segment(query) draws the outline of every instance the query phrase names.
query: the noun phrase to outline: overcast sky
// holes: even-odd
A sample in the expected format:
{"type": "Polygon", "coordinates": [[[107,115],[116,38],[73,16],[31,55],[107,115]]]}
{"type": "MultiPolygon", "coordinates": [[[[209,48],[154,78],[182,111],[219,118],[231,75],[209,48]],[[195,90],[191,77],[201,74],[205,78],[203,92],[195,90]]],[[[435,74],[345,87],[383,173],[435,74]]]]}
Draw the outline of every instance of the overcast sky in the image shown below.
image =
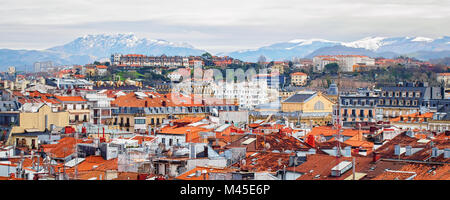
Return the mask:
{"type": "Polygon", "coordinates": [[[133,32],[139,37],[145,37],[151,39],[163,39],[175,42],[186,42],[198,48],[207,50],[214,53],[220,52],[255,48],[274,43],[296,39],[318,38],[341,41],[351,41],[370,36],[420,36],[434,38],[450,34],[450,0],[283,0],[146,0],[26,0],[0,0],[0,48],[21,49],[44,49],[69,42],[82,35],[104,33],[124,33],[133,32]]]}

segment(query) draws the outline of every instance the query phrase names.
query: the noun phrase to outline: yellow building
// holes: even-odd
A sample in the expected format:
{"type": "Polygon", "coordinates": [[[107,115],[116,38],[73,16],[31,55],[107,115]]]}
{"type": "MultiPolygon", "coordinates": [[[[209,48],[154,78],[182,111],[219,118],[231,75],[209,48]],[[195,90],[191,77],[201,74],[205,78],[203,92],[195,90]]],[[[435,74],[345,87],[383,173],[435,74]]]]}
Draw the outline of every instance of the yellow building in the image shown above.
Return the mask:
{"type": "Polygon", "coordinates": [[[283,74],[285,70],[285,67],[287,67],[286,64],[282,63],[280,63],[276,62],[271,68],[272,73],[273,72],[277,71],[281,74],[283,74]]]}
{"type": "Polygon", "coordinates": [[[450,86],[450,73],[438,73],[437,76],[437,82],[440,83],[444,84],[444,86],[450,86]]]}
{"type": "Polygon", "coordinates": [[[302,86],[306,84],[307,80],[307,74],[300,72],[290,73],[291,79],[291,84],[295,86],[302,86]]]}
{"type": "Polygon", "coordinates": [[[281,108],[282,112],[292,112],[313,113],[317,113],[332,112],[333,101],[326,97],[320,92],[306,91],[298,92],[285,100],[281,104],[281,108]]]}
{"type": "Polygon", "coordinates": [[[85,66],[85,74],[88,75],[93,76],[97,75],[97,71],[96,68],[91,66],[87,66],[86,68],[85,66]]]}
{"type": "Polygon", "coordinates": [[[42,103],[24,103],[20,110],[21,112],[19,116],[19,126],[13,126],[11,130],[10,135],[7,142],[9,145],[13,145],[13,142],[20,142],[22,146],[27,146],[31,148],[33,143],[32,140],[35,139],[35,146],[37,143],[37,135],[30,134],[26,135],[21,133],[43,132],[46,130],[50,130],[52,125],[59,127],[64,127],[69,125],[69,113],[66,111],[53,112],[50,106],[46,104],[42,103]]]}

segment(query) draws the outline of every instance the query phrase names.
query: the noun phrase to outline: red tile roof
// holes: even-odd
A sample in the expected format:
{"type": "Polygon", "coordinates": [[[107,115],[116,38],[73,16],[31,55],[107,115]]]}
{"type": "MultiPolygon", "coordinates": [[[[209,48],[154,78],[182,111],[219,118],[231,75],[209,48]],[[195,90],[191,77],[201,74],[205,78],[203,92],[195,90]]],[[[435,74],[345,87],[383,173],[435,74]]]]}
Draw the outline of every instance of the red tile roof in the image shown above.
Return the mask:
{"type": "Polygon", "coordinates": [[[296,73],[291,73],[291,76],[307,76],[307,74],[302,72],[294,72],[296,73]]]}
{"type": "MultiPolygon", "coordinates": [[[[334,156],[319,154],[314,154],[310,155],[307,155],[307,160],[303,163],[298,166],[294,167],[290,167],[285,170],[299,172],[303,174],[296,180],[342,180],[348,177],[352,172],[352,170],[349,170],[340,176],[336,177],[331,176],[331,169],[341,162],[344,161],[352,161],[353,157],[341,157],[338,159],[334,156]]],[[[367,157],[355,156],[355,171],[360,172],[366,170],[369,166],[372,160],[372,159],[367,157]]]]}
{"type": "Polygon", "coordinates": [[[80,96],[56,96],[57,99],[63,102],[65,101],[72,102],[72,101],[77,102],[85,102],[86,100],[80,96]]]}
{"type": "Polygon", "coordinates": [[[193,169],[186,172],[175,178],[177,180],[208,180],[210,175],[210,173],[225,173],[238,171],[236,169],[224,168],[208,167],[204,167],[198,166],[193,169]],[[198,171],[202,172],[200,176],[197,176],[196,173],[198,171]]]}

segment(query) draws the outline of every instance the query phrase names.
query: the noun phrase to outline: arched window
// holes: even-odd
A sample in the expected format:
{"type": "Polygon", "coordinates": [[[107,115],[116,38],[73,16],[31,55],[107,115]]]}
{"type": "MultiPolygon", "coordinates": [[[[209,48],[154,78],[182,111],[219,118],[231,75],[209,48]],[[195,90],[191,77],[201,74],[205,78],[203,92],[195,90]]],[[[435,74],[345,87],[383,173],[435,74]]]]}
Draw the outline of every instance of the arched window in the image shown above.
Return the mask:
{"type": "Polygon", "coordinates": [[[319,101],[315,103],[314,108],[316,110],[324,110],[324,104],[320,101],[319,101]]]}

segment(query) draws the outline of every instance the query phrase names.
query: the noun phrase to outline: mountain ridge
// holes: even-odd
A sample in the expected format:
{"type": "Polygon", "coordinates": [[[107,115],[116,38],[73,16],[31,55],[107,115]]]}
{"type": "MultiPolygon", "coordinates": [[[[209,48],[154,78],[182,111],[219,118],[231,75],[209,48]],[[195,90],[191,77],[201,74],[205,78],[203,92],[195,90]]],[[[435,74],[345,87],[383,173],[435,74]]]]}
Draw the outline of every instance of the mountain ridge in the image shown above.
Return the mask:
{"type": "Polygon", "coordinates": [[[4,69],[8,66],[15,66],[21,68],[25,68],[25,66],[32,66],[34,62],[51,61],[58,65],[63,65],[84,64],[91,63],[97,60],[108,59],[112,53],[133,54],[141,54],[158,56],[164,54],[168,56],[181,55],[181,56],[200,55],[207,51],[198,49],[187,43],[178,43],[160,39],[155,39],[139,38],[133,33],[119,33],[117,34],[90,34],[79,37],[65,44],[52,47],[42,50],[24,50],[0,49],[0,65],[4,69]]]}
{"type": "MultiPolygon", "coordinates": [[[[243,51],[235,51],[227,53],[223,53],[222,55],[228,55],[240,59],[256,62],[260,55],[264,55],[267,60],[289,60],[295,57],[301,58],[312,54],[316,51],[320,49],[321,52],[327,54],[332,54],[338,49],[343,47],[354,48],[360,51],[352,51],[357,54],[366,50],[371,51],[373,55],[410,55],[417,54],[418,51],[422,55],[431,55],[431,52],[444,52],[450,50],[450,36],[443,36],[435,39],[418,36],[416,37],[387,37],[373,36],[350,42],[343,42],[320,39],[296,39],[285,42],[276,43],[255,49],[243,51]],[[328,53],[325,49],[329,50],[328,53]]],[[[430,56],[423,56],[422,59],[429,59],[430,56]]]]}
{"type": "MultiPolygon", "coordinates": [[[[289,60],[295,57],[300,58],[310,58],[315,55],[328,54],[359,54],[374,57],[385,57],[390,58],[401,55],[413,56],[423,60],[439,58],[448,56],[450,51],[450,36],[443,36],[436,38],[430,38],[418,36],[414,37],[388,37],[372,36],[349,42],[335,41],[317,38],[307,39],[294,39],[284,42],[280,42],[254,49],[240,50],[230,52],[218,53],[219,56],[228,56],[245,61],[256,62],[261,55],[264,55],[268,61],[275,60],[289,60]]],[[[117,33],[113,34],[90,34],[79,37],[65,44],[56,46],[42,50],[24,50],[0,49],[0,66],[4,67],[11,66],[21,67],[32,66],[34,62],[45,61],[52,61],[57,65],[87,64],[97,60],[108,59],[112,53],[133,54],[140,54],[158,56],[164,54],[168,56],[180,55],[178,56],[200,55],[207,51],[196,48],[185,42],[180,43],[159,39],[138,38],[134,33],[117,33]]]]}

